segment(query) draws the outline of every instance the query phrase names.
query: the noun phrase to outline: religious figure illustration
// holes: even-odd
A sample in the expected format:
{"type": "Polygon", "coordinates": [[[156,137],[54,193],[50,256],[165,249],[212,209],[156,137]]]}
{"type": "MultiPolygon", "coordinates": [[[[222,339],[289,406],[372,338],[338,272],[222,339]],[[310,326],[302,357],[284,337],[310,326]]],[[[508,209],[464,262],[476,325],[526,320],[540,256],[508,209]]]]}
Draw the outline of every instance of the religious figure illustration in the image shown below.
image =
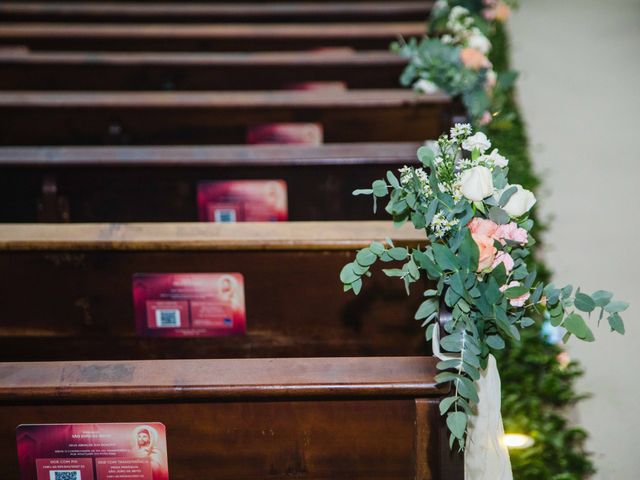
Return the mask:
{"type": "Polygon", "coordinates": [[[158,433],[153,427],[146,425],[141,425],[134,429],[132,435],[132,453],[135,458],[149,459],[152,469],[154,480],[163,480],[168,478],[166,455],[158,444],[158,433]]]}

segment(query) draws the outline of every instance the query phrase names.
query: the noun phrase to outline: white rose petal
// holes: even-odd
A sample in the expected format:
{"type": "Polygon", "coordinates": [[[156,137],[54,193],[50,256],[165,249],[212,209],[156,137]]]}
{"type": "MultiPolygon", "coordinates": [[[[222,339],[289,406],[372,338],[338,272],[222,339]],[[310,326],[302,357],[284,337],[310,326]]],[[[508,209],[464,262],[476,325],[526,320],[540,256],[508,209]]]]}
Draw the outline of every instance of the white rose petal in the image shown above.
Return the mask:
{"type": "Polygon", "coordinates": [[[493,181],[491,172],[488,168],[481,166],[477,166],[462,172],[460,179],[461,192],[467,199],[474,202],[481,201],[494,193],[493,181]]]}
{"type": "Polygon", "coordinates": [[[500,168],[503,168],[507,166],[509,162],[509,160],[505,157],[500,154],[499,153],[498,149],[494,149],[491,153],[492,154],[487,155],[486,158],[491,161],[494,165],[500,168]]]}
{"type": "Polygon", "coordinates": [[[439,90],[436,84],[430,81],[422,79],[416,82],[415,82],[413,86],[415,90],[427,94],[434,94],[439,90]]]}
{"type": "Polygon", "coordinates": [[[472,152],[476,147],[482,154],[491,147],[491,143],[484,133],[478,132],[470,137],[469,137],[462,142],[462,148],[468,151],[472,152]]]}
{"type": "Polygon", "coordinates": [[[491,49],[491,44],[487,37],[482,34],[481,32],[476,29],[468,39],[467,46],[471,48],[475,49],[486,55],[491,49]]]}
{"type": "Polygon", "coordinates": [[[502,208],[513,218],[520,217],[530,210],[536,204],[536,199],[533,193],[519,185],[508,185],[503,191],[515,186],[517,190],[510,198],[506,205],[502,208]]]}

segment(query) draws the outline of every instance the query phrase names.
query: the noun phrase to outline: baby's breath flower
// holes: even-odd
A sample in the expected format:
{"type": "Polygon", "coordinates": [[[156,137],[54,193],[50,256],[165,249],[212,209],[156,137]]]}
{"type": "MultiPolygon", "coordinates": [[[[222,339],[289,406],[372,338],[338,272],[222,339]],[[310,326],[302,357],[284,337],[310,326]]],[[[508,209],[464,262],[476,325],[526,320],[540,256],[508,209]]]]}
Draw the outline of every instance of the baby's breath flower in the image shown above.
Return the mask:
{"type": "Polygon", "coordinates": [[[433,234],[438,238],[442,238],[455,226],[459,223],[459,219],[454,219],[450,221],[446,219],[445,215],[441,212],[438,212],[433,218],[431,223],[430,228],[433,234]]]}
{"type": "Polygon", "coordinates": [[[406,185],[411,181],[412,175],[412,170],[411,168],[407,166],[403,166],[403,167],[399,169],[400,177],[400,181],[401,185],[405,186],[406,185]]]}
{"type": "Polygon", "coordinates": [[[459,142],[464,139],[471,135],[472,131],[471,125],[467,123],[462,124],[458,123],[451,128],[450,133],[450,138],[455,141],[459,142]]]}

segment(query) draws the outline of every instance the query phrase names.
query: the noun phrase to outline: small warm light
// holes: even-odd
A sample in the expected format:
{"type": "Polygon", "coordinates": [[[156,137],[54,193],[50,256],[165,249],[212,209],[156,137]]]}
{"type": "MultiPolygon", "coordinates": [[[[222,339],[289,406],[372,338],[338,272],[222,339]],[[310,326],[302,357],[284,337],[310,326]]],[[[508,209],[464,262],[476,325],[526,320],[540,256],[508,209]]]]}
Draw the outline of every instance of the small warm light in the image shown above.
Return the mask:
{"type": "Polygon", "coordinates": [[[523,449],[531,447],[535,443],[532,437],[522,434],[505,434],[503,438],[504,443],[507,448],[512,449],[523,449]]]}

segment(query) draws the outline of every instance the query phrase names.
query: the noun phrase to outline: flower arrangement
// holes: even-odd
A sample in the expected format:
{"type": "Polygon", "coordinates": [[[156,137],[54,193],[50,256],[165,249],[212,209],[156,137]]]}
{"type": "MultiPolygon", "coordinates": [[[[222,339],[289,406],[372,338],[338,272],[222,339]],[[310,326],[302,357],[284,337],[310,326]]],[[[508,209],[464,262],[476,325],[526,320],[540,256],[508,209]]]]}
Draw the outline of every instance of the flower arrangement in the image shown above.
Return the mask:
{"type": "Polygon", "coordinates": [[[487,36],[487,32],[498,17],[505,18],[504,7],[509,8],[500,0],[490,0],[486,6],[483,15],[488,18],[493,18],[491,22],[484,20],[481,15],[474,15],[468,8],[445,1],[437,2],[432,12],[429,35],[419,41],[413,37],[407,42],[403,41],[394,43],[391,48],[409,61],[399,81],[405,86],[411,86],[419,92],[430,93],[440,89],[451,95],[460,97],[473,123],[479,126],[487,125],[502,109],[506,92],[514,82],[516,75],[512,72],[505,72],[497,74],[487,56],[493,47],[487,36]]]}
{"type": "Polygon", "coordinates": [[[537,199],[532,192],[508,182],[508,160],[495,149],[491,150],[491,142],[482,131],[474,134],[470,124],[456,124],[448,135],[442,135],[434,145],[422,147],[416,153],[423,167],[402,167],[397,175],[389,171],[384,179],[375,180],[369,188],[355,191],[354,195],[372,195],[376,210],[377,199],[388,197],[386,209],[397,227],[409,221],[417,228],[425,231],[426,247],[412,249],[396,246],[388,239],[385,244],[376,242],[357,252],[355,260],[344,267],[339,275],[346,291],[360,292],[364,278],[371,275],[370,269],[377,262],[403,262],[400,268],[383,269],[386,276],[400,278],[408,292],[411,284],[428,279],[432,284],[424,292],[425,299],[414,316],[426,330],[426,340],[440,337],[438,318],[441,307],[450,311],[451,319],[446,325],[438,346],[459,356],[439,362],[437,381],[453,383],[453,394],[441,402],[440,407],[450,431],[450,445],[456,443],[464,450],[469,417],[473,415],[478,401],[476,382],[487,365],[489,353],[504,348],[506,339],[520,340],[520,330],[534,325],[534,318],[541,316],[565,330],[564,342],[573,336],[585,341],[594,341],[594,334],[584,318],[596,315],[598,325],[605,316],[611,329],[623,335],[624,325],[620,315],[629,305],[624,301],[614,301],[612,293],[602,290],[588,294],[569,285],[562,288],[536,281],[536,270],[529,271],[528,258],[535,241],[531,234],[534,223],[529,214],[537,199]]]}

